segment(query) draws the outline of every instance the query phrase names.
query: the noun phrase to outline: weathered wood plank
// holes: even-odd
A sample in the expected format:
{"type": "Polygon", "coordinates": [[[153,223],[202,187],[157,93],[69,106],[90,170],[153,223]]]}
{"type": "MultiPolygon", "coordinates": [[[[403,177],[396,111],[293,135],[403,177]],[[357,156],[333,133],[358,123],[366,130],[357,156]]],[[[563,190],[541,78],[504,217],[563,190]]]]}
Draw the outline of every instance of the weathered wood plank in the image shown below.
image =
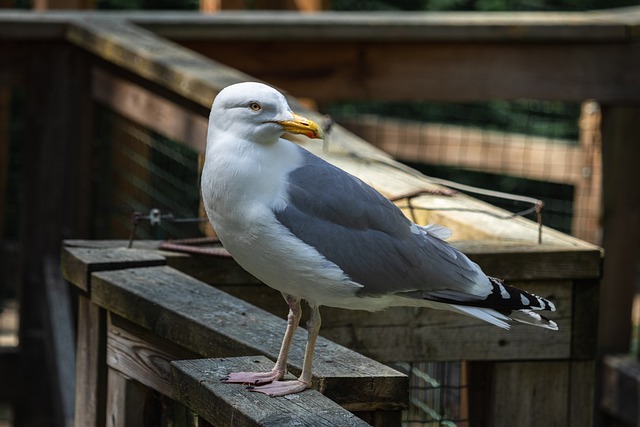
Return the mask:
{"type": "Polygon", "coordinates": [[[608,355],[603,357],[602,366],[602,377],[601,408],[614,418],[618,419],[631,426],[638,425],[640,418],[640,411],[638,403],[640,400],[640,363],[632,357],[623,355],[608,355]]]}
{"type": "MultiPolygon", "coordinates": [[[[495,427],[527,427],[540,424],[547,426],[581,426],[569,423],[570,367],[566,362],[539,362],[509,363],[493,363],[490,417],[488,424],[495,427]]],[[[591,411],[591,407],[586,407],[584,411],[591,411]]]]}
{"type": "Polygon", "coordinates": [[[109,367],[142,384],[167,396],[171,396],[170,371],[170,362],[175,360],[199,358],[197,354],[163,339],[136,325],[110,314],[107,327],[106,362],[109,367]]]}
{"type": "MultiPolygon", "coordinates": [[[[223,11],[209,16],[188,11],[126,11],[126,18],[169,38],[203,40],[220,38],[277,40],[282,39],[314,40],[320,38],[328,40],[342,39],[351,40],[357,39],[421,41],[474,39],[500,41],[529,41],[536,40],[567,41],[624,41],[636,35],[639,21],[637,8],[625,8],[621,13],[615,10],[580,12],[544,12],[492,13],[468,12],[388,13],[384,15],[373,12],[328,12],[310,14],[276,11],[223,11]]],[[[93,11],[89,14],[80,12],[61,12],[37,14],[14,10],[0,12],[0,29],[13,24],[50,26],[97,15],[107,18],[123,18],[123,14],[106,11],[93,11]]],[[[10,29],[15,29],[8,26],[6,34],[11,35],[10,29]]]]}
{"type": "Polygon", "coordinates": [[[582,178],[582,169],[584,162],[583,150],[569,141],[499,131],[437,123],[426,123],[367,115],[356,120],[350,119],[336,119],[345,127],[397,159],[412,162],[453,166],[473,170],[569,184],[573,184],[582,178]]]}
{"type": "Polygon", "coordinates": [[[640,122],[640,104],[631,106],[617,107],[609,105],[602,106],[603,189],[603,246],[607,255],[604,260],[599,317],[598,345],[600,354],[628,351],[631,332],[631,317],[632,303],[639,275],[640,263],[640,195],[640,170],[636,160],[640,158],[640,146],[637,142],[638,123],[640,122]]]}
{"type": "Polygon", "coordinates": [[[389,101],[430,100],[453,102],[467,102],[491,99],[510,99],[525,98],[581,102],[588,98],[612,102],[640,98],[640,84],[624,71],[626,67],[639,71],[638,46],[615,43],[531,43],[525,44],[476,41],[470,39],[458,42],[354,41],[298,41],[295,48],[301,51],[313,51],[314,55],[298,57],[296,61],[287,61],[289,39],[279,41],[240,41],[231,45],[224,41],[182,42],[187,48],[286,90],[294,96],[308,96],[319,102],[372,99],[389,101]]]}
{"type": "Polygon", "coordinates": [[[165,258],[157,253],[145,250],[127,248],[125,244],[116,248],[112,248],[106,252],[103,248],[80,247],[75,247],[73,241],[67,241],[62,251],[62,267],[64,278],[81,289],[88,292],[90,289],[90,277],[91,273],[98,271],[128,268],[132,268],[140,266],[149,266],[162,265],[166,264],[165,258]]]}
{"type": "Polygon", "coordinates": [[[106,427],[133,427],[146,425],[145,420],[145,406],[147,395],[152,392],[142,385],[130,379],[113,369],[108,369],[107,380],[106,427]]]}
{"type": "Polygon", "coordinates": [[[1,346],[0,349],[0,372],[0,400],[13,403],[16,400],[21,399],[25,391],[19,388],[16,391],[16,387],[20,382],[20,366],[19,361],[20,355],[18,347],[13,347],[1,346]]]}
{"type": "Polygon", "coordinates": [[[113,19],[90,18],[75,21],[68,28],[66,38],[72,43],[110,62],[151,81],[159,84],[190,100],[208,108],[218,91],[231,84],[256,79],[234,69],[204,58],[150,32],[123,20],[113,19]]]}
{"type": "MultiPolygon", "coordinates": [[[[169,267],[149,267],[135,269],[93,273],[92,278],[92,302],[149,330],[163,338],[206,357],[224,357],[251,354],[260,354],[276,359],[286,322],[169,267]]],[[[313,387],[319,389],[327,396],[352,410],[363,411],[396,407],[404,402],[408,378],[396,371],[327,340],[320,338],[316,347],[313,387]]],[[[289,360],[289,370],[297,375],[301,371],[306,334],[302,331],[295,337],[289,360]]]]}
{"type": "Polygon", "coordinates": [[[76,427],[100,427],[105,425],[106,382],[107,378],[105,358],[106,332],[105,312],[99,307],[92,303],[85,296],[79,296],[78,305],[78,324],[76,354],[76,379],[75,412],[74,420],[76,427]]]}
{"type": "Polygon", "coordinates": [[[231,371],[270,370],[274,363],[263,357],[242,357],[231,359],[203,359],[172,362],[172,372],[173,398],[184,404],[215,425],[254,426],[272,426],[289,425],[312,426],[364,426],[369,425],[315,390],[309,390],[300,394],[279,398],[272,398],[262,394],[248,392],[243,385],[222,383],[221,379],[225,378],[231,371]]]}
{"type": "Polygon", "coordinates": [[[92,74],[92,92],[94,99],[110,108],[119,114],[149,129],[181,142],[200,152],[204,152],[207,130],[207,118],[189,111],[184,108],[141,87],[125,80],[112,75],[99,68],[94,68],[92,74]]]}
{"type": "Polygon", "coordinates": [[[46,257],[43,262],[47,322],[45,322],[48,338],[46,343],[48,356],[46,360],[49,368],[51,388],[53,386],[54,406],[54,412],[58,425],[65,427],[72,427],[74,423],[74,412],[76,377],[75,366],[75,340],[74,322],[72,316],[71,298],[67,282],[65,282],[60,271],[60,260],[56,257],[46,257]]]}
{"type": "Polygon", "coordinates": [[[569,376],[570,386],[568,401],[569,411],[569,425],[577,427],[594,425],[594,416],[597,412],[595,406],[597,405],[595,397],[596,381],[596,364],[595,360],[587,360],[585,361],[574,361],[570,362],[570,372],[569,376]]]}

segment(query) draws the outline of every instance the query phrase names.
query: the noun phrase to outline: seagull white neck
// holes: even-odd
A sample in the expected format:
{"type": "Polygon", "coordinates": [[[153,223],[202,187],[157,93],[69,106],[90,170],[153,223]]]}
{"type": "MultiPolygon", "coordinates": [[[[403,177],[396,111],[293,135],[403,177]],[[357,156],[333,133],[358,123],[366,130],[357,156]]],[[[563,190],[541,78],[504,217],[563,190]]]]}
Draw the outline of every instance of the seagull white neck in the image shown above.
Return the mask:
{"type": "Polygon", "coordinates": [[[265,208],[275,207],[286,200],[283,177],[302,163],[302,156],[293,143],[280,139],[270,146],[230,137],[222,132],[209,136],[205,162],[202,175],[203,200],[208,214],[214,225],[225,227],[226,224],[250,220],[265,208]],[[269,173],[265,174],[266,169],[269,173]]]}

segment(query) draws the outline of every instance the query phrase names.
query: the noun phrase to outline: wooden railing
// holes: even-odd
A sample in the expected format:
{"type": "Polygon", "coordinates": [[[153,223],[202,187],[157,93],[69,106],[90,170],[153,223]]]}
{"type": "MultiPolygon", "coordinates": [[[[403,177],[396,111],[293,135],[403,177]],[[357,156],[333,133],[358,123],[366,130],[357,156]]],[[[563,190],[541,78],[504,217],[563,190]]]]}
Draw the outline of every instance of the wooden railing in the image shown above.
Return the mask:
{"type": "MultiPolygon", "coordinates": [[[[233,370],[269,370],[274,363],[259,354],[276,359],[286,321],[176,270],[170,264],[188,265],[183,255],[157,251],[153,243],[137,242],[135,249],[128,249],[123,241],[100,242],[68,241],[63,250],[63,269],[66,278],[83,291],[79,306],[76,413],[75,424],[79,426],[101,425],[103,419],[108,426],[145,426],[144,418],[154,414],[153,410],[142,410],[153,391],[172,398],[194,411],[212,425],[238,425],[265,426],[295,423],[302,425],[366,425],[361,418],[375,425],[400,425],[400,410],[406,405],[408,382],[405,375],[325,339],[319,338],[313,383],[316,390],[288,399],[275,399],[259,394],[251,394],[243,386],[220,383],[233,370]],[[354,417],[349,411],[355,412],[360,418],[354,417]]],[[[190,260],[191,270],[210,271],[209,278],[218,284],[244,286],[254,280],[229,260],[202,258],[190,260]],[[234,270],[239,282],[228,279],[229,268],[234,270]]],[[[305,338],[298,335],[290,359],[290,372],[300,374],[305,338]]],[[[171,411],[164,410],[164,416],[171,416],[171,411]]]]}
{"type": "MultiPolygon", "coordinates": [[[[93,106],[97,102],[144,126],[202,151],[209,104],[220,89],[231,83],[262,78],[292,93],[322,102],[339,99],[405,99],[470,100],[524,97],[581,101],[594,98],[602,103],[604,161],[617,161],[605,167],[605,234],[610,233],[604,292],[601,333],[603,349],[619,348],[622,336],[627,341],[630,305],[628,278],[630,251],[619,243],[635,237],[626,225],[639,189],[631,186],[640,172],[633,160],[640,91],[637,36],[638,10],[619,13],[486,15],[466,14],[405,15],[295,14],[223,14],[208,16],[185,13],[0,13],[0,87],[26,88],[30,129],[25,148],[30,167],[24,185],[22,252],[23,295],[30,295],[29,305],[23,303],[20,364],[31,400],[16,406],[19,424],[38,417],[46,389],[41,360],[44,349],[41,328],[65,330],[45,335],[56,341],[48,360],[63,387],[54,400],[62,425],[73,419],[72,377],[62,375],[73,363],[67,352],[73,345],[70,315],[45,309],[46,319],[29,307],[58,307],[70,298],[55,267],[62,237],[90,237],[92,188],[90,182],[93,106]],[[225,65],[194,53],[185,46],[219,60],[225,65]]],[[[591,425],[594,394],[599,279],[601,274],[600,249],[544,227],[540,244],[537,224],[518,218],[504,219],[504,212],[465,196],[440,194],[417,197],[411,201],[418,222],[438,222],[453,229],[454,244],[471,255],[488,272],[557,302],[559,333],[518,328],[508,333],[458,316],[414,310],[394,310],[373,314],[326,309],[323,336],[380,362],[469,360],[469,410],[472,422],[482,425],[528,425],[543,413],[546,425],[591,425]]],[[[218,417],[200,404],[205,400],[228,406],[214,386],[198,387],[198,401],[186,396],[196,372],[208,369],[194,362],[173,364],[173,378],[167,372],[169,361],[197,356],[229,358],[238,354],[273,356],[273,348],[261,341],[235,336],[245,347],[232,354],[207,350],[207,343],[221,328],[203,324],[211,315],[189,320],[186,306],[164,307],[180,300],[153,297],[154,285],[171,276],[176,298],[188,286],[233,305],[242,304],[177,271],[204,278],[194,258],[170,256],[152,251],[129,251],[68,242],[65,251],[65,277],[79,288],[77,348],[76,424],[86,426],[115,423],[134,417],[141,400],[140,383],[184,403],[213,423],[218,417]],[[125,356],[136,354],[135,339],[161,353],[158,372],[138,359],[135,370],[125,356]],[[149,272],[153,282],[144,290],[131,277],[149,272]],[[144,314],[132,300],[155,307],[144,314]],[[107,395],[108,388],[124,393],[107,395]],[[185,321],[183,330],[171,329],[185,321]],[[107,264],[110,272],[97,272],[107,264]]],[[[333,128],[327,150],[307,142],[304,147],[367,181],[390,197],[439,188],[337,125],[333,128]]],[[[256,299],[256,283],[233,281],[220,286],[251,303],[273,309],[277,296],[256,299]]],[[[332,395],[348,409],[382,418],[365,388],[347,401],[332,395]]],[[[320,120],[320,115],[288,96],[293,109],[320,120]]],[[[310,393],[319,404],[333,406],[316,393],[310,393]]],[[[15,366],[17,358],[13,353],[5,365],[15,366]]],[[[226,359],[221,366],[247,361],[226,359]]]]}

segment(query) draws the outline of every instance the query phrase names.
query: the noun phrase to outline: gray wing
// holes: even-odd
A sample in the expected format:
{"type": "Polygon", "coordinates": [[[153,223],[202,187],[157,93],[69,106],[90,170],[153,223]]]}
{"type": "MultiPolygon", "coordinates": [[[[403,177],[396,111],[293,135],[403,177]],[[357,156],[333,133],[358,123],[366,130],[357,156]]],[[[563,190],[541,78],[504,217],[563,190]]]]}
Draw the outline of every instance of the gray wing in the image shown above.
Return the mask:
{"type": "Polygon", "coordinates": [[[419,233],[412,232],[412,224],[393,203],[362,181],[300,148],[304,156],[304,164],[288,175],[288,191],[289,199],[287,207],[275,213],[278,220],[296,236],[319,251],[325,257],[337,265],[353,280],[363,286],[362,295],[376,295],[401,293],[407,296],[439,300],[452,298],[456,301],[483,299],[492,292],[492,287],[481,269],[463,254],[445,242],[429,234],[427,228],[421,228],[419,233]]]}

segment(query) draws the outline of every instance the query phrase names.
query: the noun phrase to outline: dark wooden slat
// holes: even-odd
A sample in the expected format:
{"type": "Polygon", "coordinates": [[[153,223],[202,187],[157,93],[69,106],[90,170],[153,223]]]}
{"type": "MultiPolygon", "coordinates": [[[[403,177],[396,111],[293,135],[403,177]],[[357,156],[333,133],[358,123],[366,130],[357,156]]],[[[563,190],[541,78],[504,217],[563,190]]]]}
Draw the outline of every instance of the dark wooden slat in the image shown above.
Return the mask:
{"type": "Polygon", "coordinates": [[[604,262],[600,301],[598,343],[600,354],[628,351],[631,332],[631,316],[632,304],[640,269],[640,187],[636,183],[640,182],[640,169],[637,163],[640,156],[640,147],[637,136],[638,129],[637,125],[640,121],[640,105],[619,107],[608,105],[602,106],[603,189],[603,245],[606,255],[604,262]]]}
{"type": "Polygon", "coordinates": [[[19,359],[20,355],[18,347],[0,347],[0,377],[0,401],[11,402],[16,400],[22,398],[24,391],[22,387],[20,387],[21,381],[20,382],[19,359]]]}
{"type": "Polygon", "coordinates": [[[76,383],[75,370],[75,335],[70,296],[67,282],[62,278],[59,258],[47,257],[44,261],[45,294],[47,305],[47,319],[45,323],[48,337],[47,346],[49,355],[46,359],[51,377],[52,395],[54,403],[54,411],[59,426],[72,427],[74,422],[75,387],[76,383]]]}
{"type": "Polygon", "coordinates": [[[105,425],[105,418],[106,386],[107,376],[105,359],[106,333],[106,323],[104,310],[92,303],[85,296],[80,296],[78,302],[78,325],[76,355],[76,373],[75,426],[82,426],[101,427],[105,425]]]}
{"type": "Polygon", "coordinates": [[[640,363],[629,356],[621,355],[609,355],[603,357],[602,366],[602,378],[601,407],[610,415],[630,425],[638,425],[640,418],[640,410],[638,404],[640,397],[640,363]]]}
{"type": "Polygon", "coordinates": [[[227,384],[220,382],[230,371],[244,371],[251,370],[264,371],[273,368],[273,362],[263,357],[240,357],[231,359],[206,359],[179,361],[172,362],[172,382],[174,391],[173,398],[189,407],[214,425],[259,426],[297,425],[304,426],[367,426],[368,424],[314,390],[309,390],[299,394],[283,398],[272,398],[262,394],[248,392],[243,385],[227,384]]]}
{"type": "MultiPolygon", "coordinates": [[[[224,357],[251,354],[263,354],[276,360],[286,322],[268,313],[177,271],[169,267],[148,267],[135,269],[93,273],[92,278],[92,302],[149,330],[163,338],[206,357],[224,357]]],[[[319,389],[327,396],[352,410],[362,411],[385,408],[396,408],[404,402],[408,378],[394,370],[325,339],[320,338],[316,347],[314,387],[319,389]]],[[[302,332],[296,335],[289,359],[291,372],[299,374],[301,370],[306,334],[302,332]]]]}

